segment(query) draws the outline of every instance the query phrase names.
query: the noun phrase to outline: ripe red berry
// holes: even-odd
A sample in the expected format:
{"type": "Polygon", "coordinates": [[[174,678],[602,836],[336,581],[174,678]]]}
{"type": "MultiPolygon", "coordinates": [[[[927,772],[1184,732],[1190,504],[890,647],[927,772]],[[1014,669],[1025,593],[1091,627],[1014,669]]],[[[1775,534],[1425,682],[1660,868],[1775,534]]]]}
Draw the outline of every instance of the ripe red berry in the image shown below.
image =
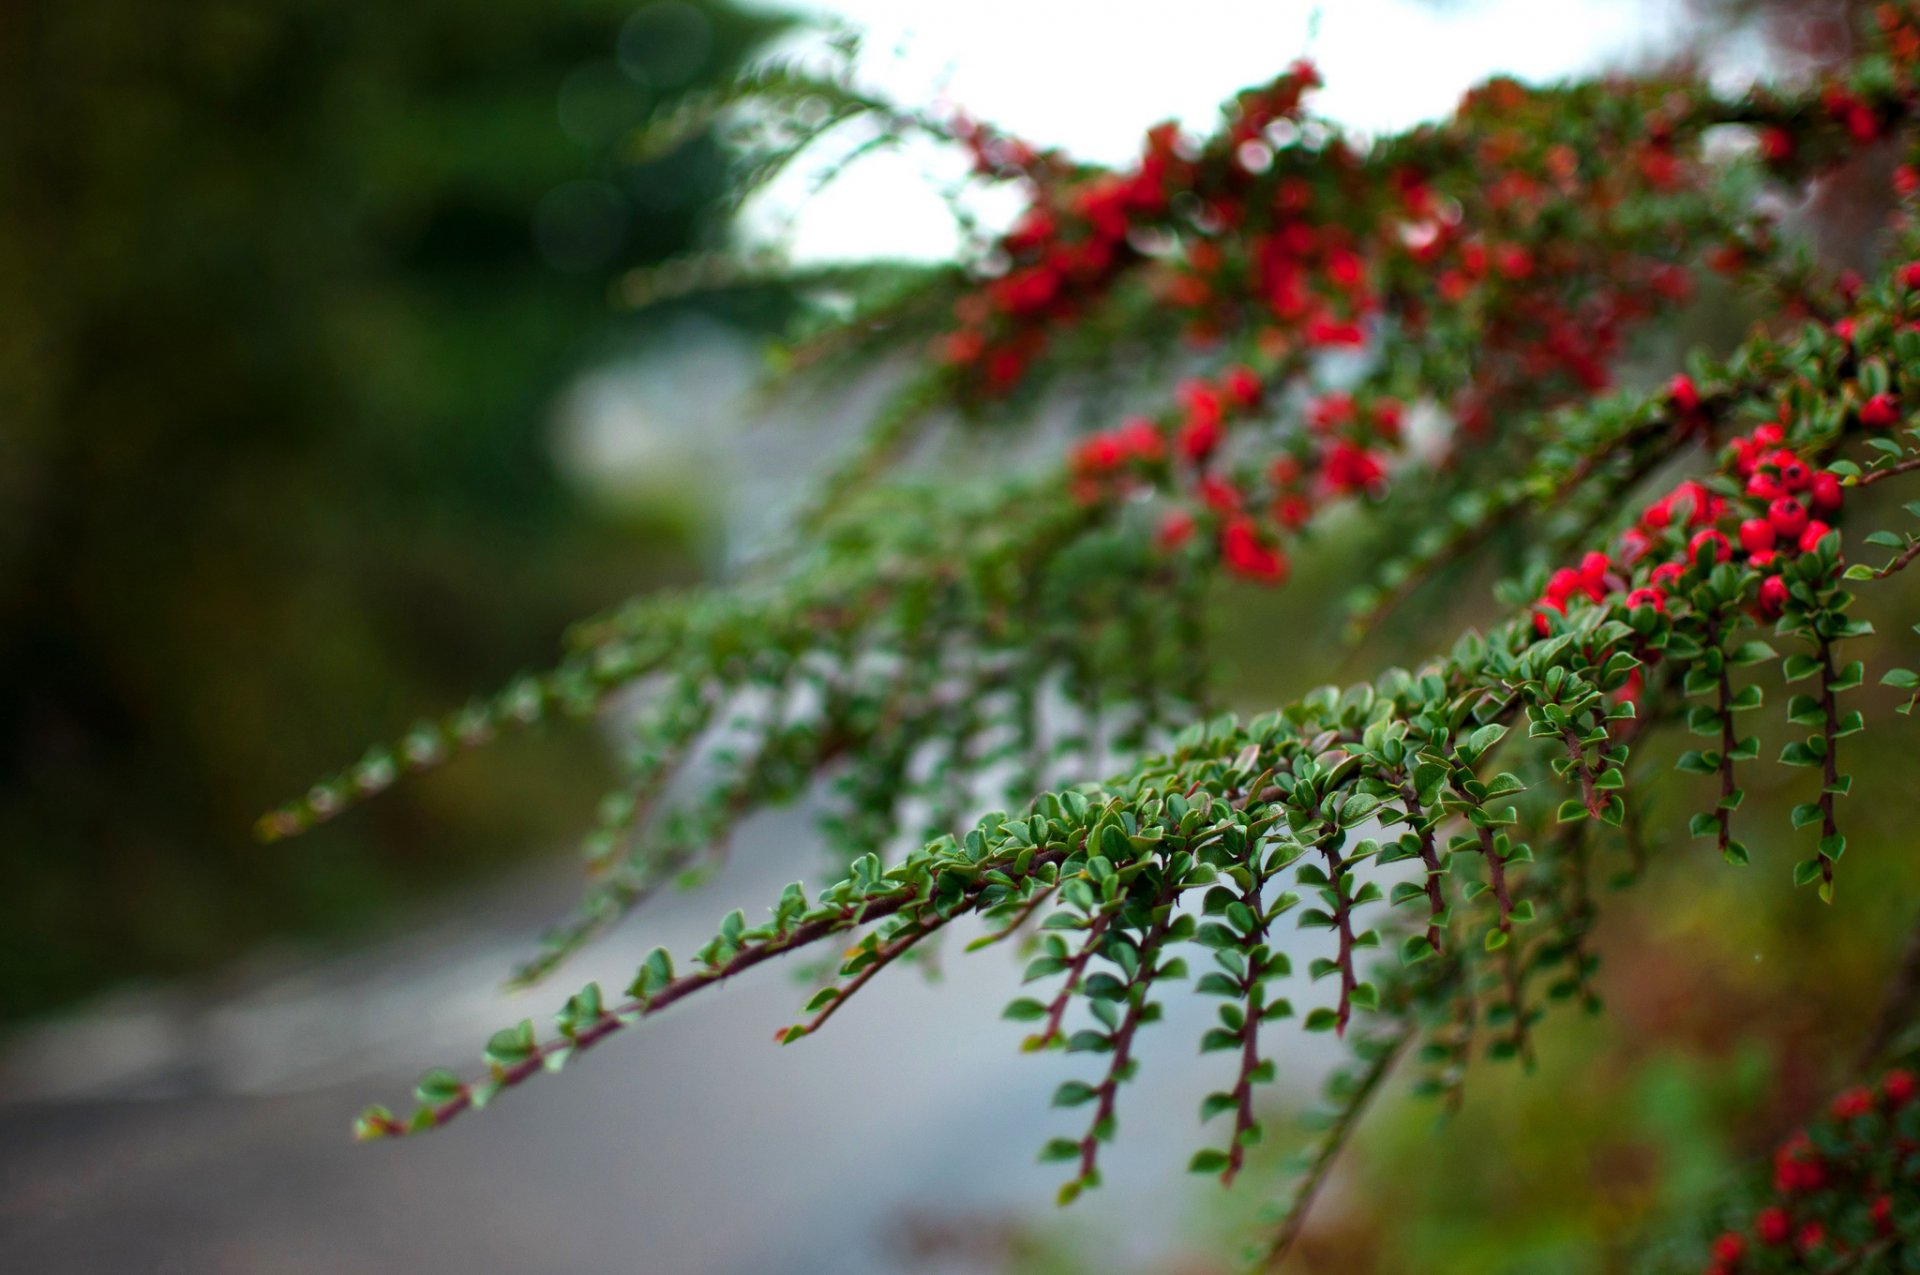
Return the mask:
{"type": "Polygon", "coordinates": [[[1895,1069],[1887,1073],[1882,1082],[1882,1090],[1889,1102],[1897,1106],[1903,1106],[1912,1099],[1916,1090],[1916,1083],[1913,1074],[1903,1069],[1895,1069]]]}
{"type": "Polygon", "coordinates": [[[1755,1232],[1762,1243],[1770,1245],[1780,1245],[1786,1243],[1792,1234],[1792,1222],[1784,1209],[1775,1206],[1762,1210],[1755,1219],[1755,1232]]]}
{"type": "Polygon", "coordinates": [[[1688,480],[1677,487],[1669,500],[1686,500],[1688,509],[1687,525],[1696,527],[1716,523],[1724,513],[1725,500],[1713,493],[1698,481],[1688,480]]]}
{"type": "Polygon", "coordinates": [[[1839,511],[1843,504],[1844,490],[1838,476],[1828,471],[1822,471],[1815,475],[1809,489],[1809,500],[1814,511],[1823,515],[1830,516],[1839,511]]]}
{"type": "Polygon", "coordinates": [[[1763,473],[1771,473],[1786,492],[1796,492],[1805,488],[1811,482],[1812,470],[1792,451],[1785,448],[1777,448],[1758,458],[1757,469],[1763,473]]]}
{"type": "Polygon", "coordinates": [[[1772,549],[1775,542],[1776,532],[1770,521],[1760,518],[1744,520],[1739,527],[1739,536],[1742,547],[1749,555],[1772,549]]]}
{"type": "Polygon", "coordinates": [[[1798,544],[1801,553],[1813,553],[1820,543],[1832,530],[1825,522],[1813,520],[1807,523],[1800,536],[1798,544]]]}
{"type": "Polygon", "coordinates": [[[1230,518],[1222,530],[1221,543],[1222,560],[1229,570],[1245,578],[1268,584],[1284,583],[1289,571],[1288,560],[1281,552],[1263,542],[1253,521],[1244,516],[1230,518]]]}
{"type": "Polygon", "coordinates": [[[1859,408],[1859,418],[1862,425],[1875,429],[1887,429],[1897,424],[1900,419],[1898,401],[1891,393],[1879,393],[1870,398],[1859,408]]]}
{"type": "Polygon", "coordinates": [[[1830,1111],[1833,1118],[1839,1120],[1845,1120],[1857,1118],[1870,1114],[1874,1106],[1874,1097],[1871,1091],[1863,1086],[1856,1086],[1843,1091],[1832,1100],[1830,1111]]]}
{"type": "Polygon", "coordinates": [[[1650,587],[1643,587],[1632,590],[1626,597],[1626,605],[1631,610],[1650,608],[1657,612],[1664,613],[1664,595],[1660,590],[1650,587]]]}
{"type": "Polygon", "coordinates": [[[1745,1255],[1746,1247],[1745,1238],[1735,1232],[1725,1232],[1715,1239],[1711,1249],[1714,1260],[1729,1265],[1737,1262],[1745,1255]]]}
{"type": "Polygon", "coordinates": [[[1160,430],[1151,420],[1144,417],[1135,417],[1126,420],[1116,432],[1116,437],[1129,457],[1147,461],[1159,460],[1165,455],[1165,442],[1160,430]]]}
{"type": "Polygon", "coordinates": [[[1212,511],[1223,515],[1237,514],[1243,509],[1243,495],[1239,488],[1229,482],[1209,473],[1200,477],[1196,484],[1196,489],[1202,500],[1212,511]]]}
{"type": "Polygon", "coordinates": [[[1789,598],[1788,586],[1783,578],[1777,575],[1767,576],[1761,583],[1757,603],[1757,610],[1762,619],[1771,621],[1779,618],[1783,612],[1789,598]]]}
{"type": "Polygon", "coordinates": [[[1920,289],[1920,261],[1914,261],[1906,264],[1900,269],[1898,276],[1903,287],[1908,290],[1920,289]]]}
{"type": "Polygon", "coordinates": [[[1669,383],[1669,393],[1675,405],[1684,413],[1690,414],[1699,410],[1700,398],[1697,388],[1691,378],[1683,373],[1675,375],[1669,383]]]}
{"type": "Polygon", "coordinates": [[[1665,562],[1656,567],[1651,574],[1651,583],[1656,587],[1666,587],[1677,583],[1684,573],[1684,567],[1678,562],[1665,562]]]}
{"type": "Polygon", "coordinates": [[[1257,374],[1244,365],[1235,365],[1226,369],[1222,379],[1222,385],[1227,398],[1236,406],[1245,409],[1252,408],[1259,403],[1263,390],[1262,384],[1257,374]]]}
{"type": "Polygon", "coordinates": [[[1768,517],[1776,533],[1783,541],[1795,542],[1808,524],[1807,510],[1799,501],[1783,495],[1771,503],[1768,510],[1768,517]]]}
{"type": "Polygon", "coordinates": [[[1297,530],[1309,521],[1313,509],[1304,497],[1297,494],[1286,494],[1277,498],[1273,507],[1273,519],[1281,526],[1289,530],[1297,530]]]}
{"type": "Polygon", "coordinates": [[[1218,416],[1192,415],[1181,426],[1177,441],[1178,448],[1182,456],[1194,464],[1204,463],[1217,449],[1222,439],[1222,430],[1218,416]]]}
{"type": "Polygon", "coordinates": [[[1727,537],[1717,529],[1707,528],[1696,532],[1689,542],[1688,549],[1689,560],[1697,559],[1703,546],[1710,546],[1715,562],[1726,562],[1731,558],[1732,550],[1727,537]]]}

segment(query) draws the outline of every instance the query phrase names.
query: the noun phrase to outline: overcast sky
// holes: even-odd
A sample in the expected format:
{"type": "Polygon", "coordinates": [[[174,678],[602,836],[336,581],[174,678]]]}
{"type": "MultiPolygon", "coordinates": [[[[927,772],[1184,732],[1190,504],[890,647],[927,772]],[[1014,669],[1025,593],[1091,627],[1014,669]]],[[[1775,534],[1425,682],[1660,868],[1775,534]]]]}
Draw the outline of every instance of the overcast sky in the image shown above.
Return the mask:
{"type": "MultiPolygon", "coordinates": [[[[1311,101],[1315,110],[1359,130],[1386,132],[1447,113],[1467,87],[1499,71],[1537,82],[1627,62],[1674,45],[1681,27],[1676,0],[1243,0],[802,0],[798,7],[840,16],[867,34],[859,79],[903,101],[924,104],[944,98],[1036,142],[1063,146],[1078,158],[1119,163],[1136,153],[1145,127],[1170,116],[1205,130],[1222,100],[1240,87],[1267,80],[1297,56],[1312,56],[1328,83],[1311,101]]],[[[939,158],[918,152],[872,158],[801,210],[791,230],[794,254],[804,260],[946,255],[955,244],[951,225],[929,183],[928,170],[941,171],[939,158]]],[[[802,178],[778,184],[751,209],[751,224],[770,234],[798,201],[802,178]]]]}

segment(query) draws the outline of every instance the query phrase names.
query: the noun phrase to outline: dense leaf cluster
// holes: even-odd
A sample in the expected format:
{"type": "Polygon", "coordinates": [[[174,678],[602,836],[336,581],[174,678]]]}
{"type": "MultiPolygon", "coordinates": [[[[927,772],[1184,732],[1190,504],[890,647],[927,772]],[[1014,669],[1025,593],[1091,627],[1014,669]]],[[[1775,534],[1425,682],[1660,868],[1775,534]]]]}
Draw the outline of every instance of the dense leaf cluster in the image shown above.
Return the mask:
{"type": "MultiPolygon", "coordinates": [[[[1054,1095],[1075,1123],[1041,1152],[1066,1166],[1065,1200],[1097,1184],[1144,1030],[1182,990],[1216,1002],[1198,1047],[1235,1060],[1230,1086],[1196,1098],[1215,1135],[1191,1166],[1233,1180],[1262,1131],[1255,1091],[1277,1073],[1275,1024],[1347,1038],[1356,1060],[1335,1081],[1336,1116],[1264,1252],[1283,1253],[1353,1119],[1388,1071],[1405,1059],[1426,1093],[1456,1096],[1476,1059],[1530,1059],[1536,1025],[1558,1004],[1597,1007],[1588,939],[1602,885],[1631,882],[1643,856],[1636,821],[1654,732],[1698,735],[1678,766],[1711,784],[1691,831],[1740,863],[1741,774],[1766,756],[1807,773],[1794,827],[1812,829],[1794,879],[1832,900],[1845,850],[1843,742],[1866,725],[1849,698],[1873,676],[1844,645],[1871,630],[1850,614],[1855,590],[1908,566],[1920,543],[1906,526],[1859,527],[1855,492],[1920,468],[1920,276],[1895,264],[1871,282],[1829,279],[1791,260],[1749,206],[1758,181],[1806,174],[1907,123],[1913,98],[1909,39],[1892,38],[1843,80],[1806,95],[1718,99],[1700,85],[1604,85],[1533,94],[1503,82],[1474,95],[1451,123],[1355,150],[1300,113],[1306,70],[1235,100],[1214,140],[1152,136],[1139,169],[1107,175],[966,126],[989,178],[1027,182],[1034,210],[988,258],[924,286],[954,304],[942,362],[915,382],[797,546],[726,587],[635,605],[582,627],[561,669],[412,737],[266,821],[286,834],[500,726],[638,687],[629,790],[610,800],[587,850],[594,881],[582,910],[523,971],[533,977],[709,853],[744,813],[826,784],[839,868],[819,891],[791,885],[763,920],[733,912],[688,963],[656,950],[619,997],[591,985],[567,1002],[547,1036],[525,1022],[494,1037],[481,1079],[431,1073],[411,1113],[367,1112],[366,1136],[431,1129],[705,987],[784,955],[831,944],[838,966],[781,1041],[804,1039],[884,969],[958,923],[1026,951],[1025,990],[1005,1011],[1031,1028],[1026,1047],[1083,1056],[1086,1070],[1054,1095]],[[1278,546],[1338,500],[1424,515],[1428,530],[1361,600],[1368,609],[1398,601],[1438,564],[1502,526],[1529,525],[1566,565],[1503,586],[1512,617],[1425,663],[1243,721],[1208,715],[1200,600],[1218,568],[1272,581],[1278,546]],[[1042,364],[1096,374],[1134,346],[1198,334],[1226,354],[1164,407],[1018,479],[872,482],[909,428],[943,402],[983,415],[1014,411],[1042,364]],[[1594,397],[1627,327],[1657,323],[1673,275],[1709,259],[1761,286],[1783,312],[1719,363],[1700,357],[1663,390],[1594,397]],[[1385,397],[1446,411],[1444,444],[1422,457],[1383,427],[1385,397]],[[1763,738],[1756,666],[1775,664],[1792,684],[1787,736],[1763,738]],[[1758,129],[1758,157],[1709,164],[1696,148],[1704,129],[1758,129]],[[1283,926],[1323,931],[1323,952],[1297,971],[1276,936],[1283,926]],[[1560,342],[1598,298],[1607,338],[1576,347],[1560,342]],[[1380,481],[1339,481],[1356,449],[1381,455],[1380,481]],[[1170,275],[1206,279],[1150,306],[1170,275]],[[675,770],[706,773],[676,802],[675,770]],[[1869,545],[1895,552],[1883,566],[1856,560],[1869,545]],[[1333,386],[1339,356],[1361,368],[1333,386]]],[[[1894,260],[1920,250],[1904,205],[1894,260]]],[[[755,85],[777,99],[799,83],[785,72],[755,85]]]]}

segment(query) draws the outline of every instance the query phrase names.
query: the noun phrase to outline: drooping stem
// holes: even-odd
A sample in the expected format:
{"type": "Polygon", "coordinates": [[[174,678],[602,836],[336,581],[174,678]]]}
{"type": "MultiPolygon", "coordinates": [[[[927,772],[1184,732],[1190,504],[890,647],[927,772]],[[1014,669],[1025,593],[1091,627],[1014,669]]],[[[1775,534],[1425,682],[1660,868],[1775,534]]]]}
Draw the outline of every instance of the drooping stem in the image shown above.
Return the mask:
{"type": "Polygon", "coordinates": [[[1379,1043],[1379,1051],[1359,1079],[1333,1124],[1324,1135],[1288,1212],[1267,1251],[1264,1265],[1270,1270],[1277,1269],[1288,1255],[1303,1229],[1315,1198],[1368,1106],[1416,1033],[1409,1024],[1379,1043]]]}

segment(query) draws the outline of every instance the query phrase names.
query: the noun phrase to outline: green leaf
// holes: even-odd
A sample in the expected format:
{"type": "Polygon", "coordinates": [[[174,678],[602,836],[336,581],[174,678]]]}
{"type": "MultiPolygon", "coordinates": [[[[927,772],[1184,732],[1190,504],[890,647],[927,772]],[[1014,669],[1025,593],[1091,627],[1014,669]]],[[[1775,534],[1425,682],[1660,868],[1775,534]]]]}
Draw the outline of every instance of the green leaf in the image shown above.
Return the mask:
{"type": "Polygon", "coordinates": [[[464,1089],[464,1084],[456,1074],[446,1068],[434,1068],[423,1074],[417,1084],[415,1092],[419,1101],[430,1106],[438,1106],[456,1099],[464,1089]]]}
{"type": "Polygon", "coordinates": [[[1075,1080],[1068,1080],[1059,1085],[1053,1096],[1052,1105],[1056,1107],[1071,1108],[1080,1106],[1095,1099],[1098,1095],[1096,1088],[1083,1082],[1075,1080]]]}
{"type": "Polygon", "coordinates": [[[1196,1152],[1191,1159],[1188,1167],[1190,1172],[1206,1174],[1219,1174],[1227,1168],[1230,1162],[1228,1154],[1219,1150],[1209,1148],[1196,1152]]]}
{"type": "Polygon", "coordinates": [[[488,1061],[500,1067],[510,1069],[526,1061],[534,1054],[536,1047],[536,1037],[531,1019],[523,1019],[519,1024],[496,1032],[490,1039],[484,1052],[488,1061]]]}

